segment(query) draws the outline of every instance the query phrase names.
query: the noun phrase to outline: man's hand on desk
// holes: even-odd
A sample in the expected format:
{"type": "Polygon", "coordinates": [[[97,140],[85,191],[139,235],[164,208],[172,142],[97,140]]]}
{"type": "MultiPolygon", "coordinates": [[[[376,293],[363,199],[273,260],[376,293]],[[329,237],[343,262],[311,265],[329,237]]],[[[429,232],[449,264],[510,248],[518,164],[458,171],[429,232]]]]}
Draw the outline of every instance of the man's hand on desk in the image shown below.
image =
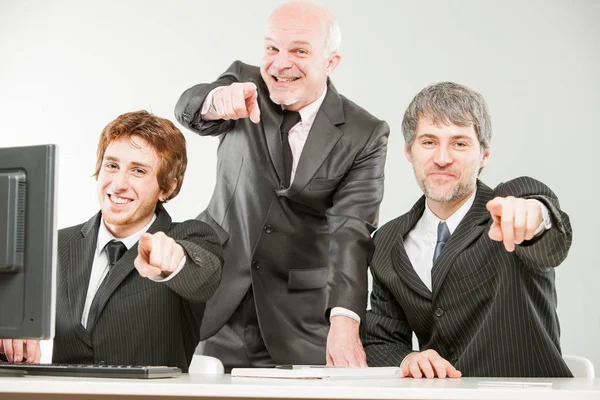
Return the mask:
{"type": "Polygon", "coordinates": [[[436,377],[441,378],[460,378],[462,374],[447,361],[443,358],[434,350],[429,349],[422,352],[414,352],[405,357],[400,366],[403,377],[422,378],[423,376],[429,379],[436,377]]]}
{"type": "Polygon", "coordinates": [[[15,362],[38,363],[40,362],[41,353],[40,348],[40,342],[37,340],[24,340],[0,339],[0,354],[4,354],[9,362],[15,362]]]}
{"type": "Polygon", "coordinates": [[[359,335],[359,323],[351,318],[342,315],[332,317],[330,329],[327,340],[326,359],[328,365],[362,367],[367,367],[366,356],[359,335]]]}

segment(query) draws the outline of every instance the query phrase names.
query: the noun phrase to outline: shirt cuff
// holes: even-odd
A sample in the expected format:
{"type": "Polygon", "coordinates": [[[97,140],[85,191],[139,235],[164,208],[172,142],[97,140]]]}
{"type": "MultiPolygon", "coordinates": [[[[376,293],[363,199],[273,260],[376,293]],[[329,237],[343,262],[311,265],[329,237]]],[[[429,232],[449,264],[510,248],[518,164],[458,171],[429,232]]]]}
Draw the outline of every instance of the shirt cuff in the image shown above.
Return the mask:
{"type": "Polygon", "coordinates": [[[331,322],[331,318],[335,317],[336,316],[344,316],[352,319],[356,321],[360,324],[361,320],[359,316],[355,313],[352,311],[342,307],[334,307],[331,309],[329,321],[331,322]]]}
{"type": "Polygon", "coordinates": [[[177,269],[167,276],[165,277],[162,273],[159,275],[153,276],[148,278],[156,282],[166,282],[170,280],[180,272],[183,268],[186,263],[187,259],[186,255],[184,253],[184,255],[177,268],[177,269]]]}
{"type": "Polygon", "coordinates": [[[210,91],[205,100],[201,109],[201,118],[206,121],[210,121],[217,120],[221,119],[217,113],[213,105],[213,98],[216,93],[224,87],[220,86],[210,91]]]}
{"type": "Polygon", "coordinates": [[[543,220],[536,230],[534,235],[534,239],[535,238],[539,236],[544,232],[552,227],[552,222],[550,216],[549,210],[548,209],[543,203],[538,200],[534,199],[532,199],[540,205],[542,212],[543,220]]]}

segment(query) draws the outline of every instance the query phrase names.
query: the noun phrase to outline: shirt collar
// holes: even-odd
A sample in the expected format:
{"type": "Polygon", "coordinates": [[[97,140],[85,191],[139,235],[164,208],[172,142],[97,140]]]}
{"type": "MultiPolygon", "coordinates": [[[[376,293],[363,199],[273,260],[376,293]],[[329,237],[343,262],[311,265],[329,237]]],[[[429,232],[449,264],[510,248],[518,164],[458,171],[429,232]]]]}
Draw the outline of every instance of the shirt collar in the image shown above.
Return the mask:
{"type": "Polygon", "coordinates": [[[316,100],[299,110],[301,118],[301,123],[304,125],[312,125],[321,106],[323,102],[327,92],[327,86],[325,86],[323,91],[321,95],[316,100]]]}
{"type": "Polygon", "coordinates": [[[122,239],[118,239],[114,237],[106,227],[103,217],[101,219],[98,233],[97,246],[97,253],[101,252],[109,241],[114,240],[118,240],[124,243],[128,250],[132,247],[138,242],[141,235],[147,231],[157,218],[156,214],[154,214],[149,224],[147,225],[139,231],[127,237],[122,239]]]}
{"type": "MultiPolygon", "coordinates": [[[[476,194],[477,190],[475,190],[469,198],[465,201],[461,207],[457,210],[449,217],[445,220],[451,235],[460,223],[471,207],[475,199],[476,194]]],[[[424,212],[426,222],[427,232],[433,232],[437,237],[437,227],[441,219],[436,216],[431,210],[428,205],[428,203],[426,200],[425,214],[424,212]]]]}

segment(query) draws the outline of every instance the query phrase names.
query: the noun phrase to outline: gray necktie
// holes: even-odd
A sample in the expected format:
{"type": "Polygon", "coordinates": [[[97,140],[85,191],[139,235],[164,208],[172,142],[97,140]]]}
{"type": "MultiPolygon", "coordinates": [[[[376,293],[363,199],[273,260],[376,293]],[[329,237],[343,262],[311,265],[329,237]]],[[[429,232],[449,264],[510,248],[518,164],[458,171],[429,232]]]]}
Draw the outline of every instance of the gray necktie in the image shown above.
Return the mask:
{"type": "Polygon", "coordinates": [[[441,222],[438,224],[437,233],[437,240],[435,249],[434,251],[433,260],[434,264],[436,260],[440,255],[446,243],[451,235],[446,222],[439,221],[441,222]]]}

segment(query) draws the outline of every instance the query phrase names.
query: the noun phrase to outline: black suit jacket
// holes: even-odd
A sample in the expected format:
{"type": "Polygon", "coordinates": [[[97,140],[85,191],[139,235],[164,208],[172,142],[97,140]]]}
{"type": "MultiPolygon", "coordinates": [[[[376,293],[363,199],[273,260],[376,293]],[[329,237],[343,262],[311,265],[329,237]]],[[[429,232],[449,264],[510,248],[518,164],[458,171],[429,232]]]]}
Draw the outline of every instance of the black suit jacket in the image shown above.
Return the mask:
{"type": "Polygon", "coordinates": [[[572,375],[561,357],[559,320],[556,313],[555,268],[565,259],[572,240],[572,232],[568,216],[560,210],[558,200],[552,191],[539,181],[524,177],[502,184],[493,190],[479,182],[474,203],[447,243],[432,269],[432,292],[425,286],[416,273],[405,251],[403,239],[423,214],[426,200],[422,197],[408,213],[384,225],[375,235],[376,250],[371,266],[373,281],[371,304],[362,333],[369,366],[398,365],[412,350],[412,331],[419,340],[420,351],[433,348],[466,376],[567,377],[572,375]],[[524,242],[512,253],[505,250],[502,243],[490,240],[488,233],[492,220],[485,207],[487,202],[496,196],[534,198],[544,203],[551,213],[552,228],[534,241],[524,242]]]}
{"type": "Polygon", "coordinates": [[[83,224],[60,230],[58,234],[58,258],[56,324],[53,352],[53,363],[104,363],[114,365],[158,365],[177,366],[186,372],[199,339],[199,327],[205,303],[215,291],[221,276],[221,252],[217,236],[211,228],[202,222],[194,220],[173,224],[168,214],[162,207],[147,233],[164,232],[184,248],[187,259],[185,266],[175,277],[165,283],[158,283],[139,275],[133,263],[137,255],[137,244],[125,253],[102,283],[94,299],[100,306],[97,320],[88,320],[88,330],[80,325],[96,246],[100,217],[99,213],[83,224]]]}
{"type": "Polygon", "coordinates": [[[315,120],[302,153],[292,185],[287,188],[282,185],[284,169],[280,131],[282,116],[281,107],[270,101],[267,88],[257,67],[235,62],[215,83],[194,86],[183,93],[175,109],[175,116],[184,126],[202,135],[219,135],[217,180],[213,196],[206,210],[198,217],[216,230],[223,244],[225,260],[222,283],[207,306],[201,330],[202,339],[212,336],[226,323],[252,284],[260,328],[268,351],[276,363],[321,364],[325,362],[325,348],[328,329],[326,311],[333,306],[345,307],[364,317],[367,297],[367,266],[374,249],[370,235],[377,222],[378,210],[383,194],[384,167],[389,127],[338,93],[329,81],[327,93],[315,120]],[[217,86],[229,85],[234,82],[253,82],[257,86],[261,120],[257,125],[246,119],[231,121],[203,121],[200,117],[201,107],[208,93],[217,86]]]}

